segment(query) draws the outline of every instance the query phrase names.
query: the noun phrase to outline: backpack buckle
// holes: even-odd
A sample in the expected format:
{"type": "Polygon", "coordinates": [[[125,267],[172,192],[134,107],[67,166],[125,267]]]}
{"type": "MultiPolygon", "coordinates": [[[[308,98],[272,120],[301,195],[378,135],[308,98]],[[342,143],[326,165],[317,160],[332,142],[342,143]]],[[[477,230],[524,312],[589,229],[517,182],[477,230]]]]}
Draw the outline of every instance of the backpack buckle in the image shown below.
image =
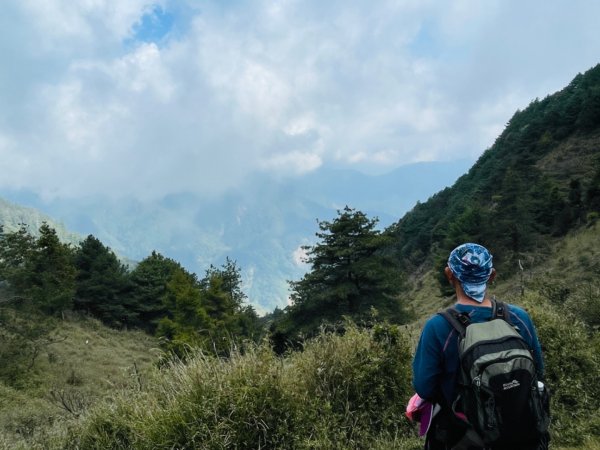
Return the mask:
{"type": "Polygon", "coordinates": [[[461,314],[457,314],[456,318],[461,324],[463,326],[466,328],[471,322],[469,316],[463,313],[459,313],[461,314]]]}

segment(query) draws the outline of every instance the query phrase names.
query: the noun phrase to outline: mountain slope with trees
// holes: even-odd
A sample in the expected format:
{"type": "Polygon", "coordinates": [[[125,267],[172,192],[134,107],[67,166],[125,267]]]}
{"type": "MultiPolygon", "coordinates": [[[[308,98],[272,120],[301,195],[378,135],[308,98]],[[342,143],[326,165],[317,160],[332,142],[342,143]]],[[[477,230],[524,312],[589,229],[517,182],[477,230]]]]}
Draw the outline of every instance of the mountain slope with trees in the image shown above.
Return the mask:
{"type": "Polygon", "coordinates": [[[418,204],[398,222],[387,230],[394,239],[393,252],[406,273],[421,273],[432,267],[439,268],[450,250],[465,240],[480,242],[493,250],[497,266],[506,274],[514,274],[519,266],[530,264],[534,256],[546,253],[550,242],[581,226],[595,223],[600,213],[600,64],[583,74],[578,74],[566,88],[541,100],[535,99],[525,110],[516,112],[492,147],[484,152],[475,165],[450,188],[445,189],[431,197],[427,202],[418,204]]]}

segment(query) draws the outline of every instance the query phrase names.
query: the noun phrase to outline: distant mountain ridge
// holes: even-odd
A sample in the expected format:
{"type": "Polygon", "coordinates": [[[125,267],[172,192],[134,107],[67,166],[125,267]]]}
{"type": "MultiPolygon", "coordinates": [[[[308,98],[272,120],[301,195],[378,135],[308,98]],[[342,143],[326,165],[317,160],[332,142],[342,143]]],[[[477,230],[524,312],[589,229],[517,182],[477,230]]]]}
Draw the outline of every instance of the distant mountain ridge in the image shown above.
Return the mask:
{"type": "Polygon", "coordinates": [[[317,227],[316,220],[328,220],[335,216],[336,210],[348,205],[380,219],[381,228],[394,222],[418,201],[423,201],[440,189],[453,183],[470,165],[470,161],[421,163],[405,166],[383,175],[366,175],[353,170],[323,168],[299,178],[279,179],[258,176],[248,180],[238,189],[217,197],[207,199],[190,193],[173,194],[153,202],[143,202],[131,199],[112,200],[101,198],[43,201],[34,194],[26,192],[0,192],[14,202],[30,205],[63,222],[71,229],[83,235],[92,234],[120,255],[136,260],[141,260],[155,250],[182,263],[189,270],[202,275],[211,264],[220,266],[227,256],[237,261],[243,272],[245,290],[258,311],[268,311],[286,304],[288,280],[299,279],[307,268],[298,261],[298,247],[313,242],[317,227]]]}
{"type": "Polygon", "coordinates": [[[84,238],[80,235],[68,230],[64,224],[56,221],[49,216],[33,208],[27,207],[12,203],[0,198],[0,225],[4,230],[9,232],[18,230],[22,224],[27,225],[31,234],[37,237],[39,228],[44,223],[46,223],[56,230],[58,236],[61,241],[76,245],[84,238]]]}

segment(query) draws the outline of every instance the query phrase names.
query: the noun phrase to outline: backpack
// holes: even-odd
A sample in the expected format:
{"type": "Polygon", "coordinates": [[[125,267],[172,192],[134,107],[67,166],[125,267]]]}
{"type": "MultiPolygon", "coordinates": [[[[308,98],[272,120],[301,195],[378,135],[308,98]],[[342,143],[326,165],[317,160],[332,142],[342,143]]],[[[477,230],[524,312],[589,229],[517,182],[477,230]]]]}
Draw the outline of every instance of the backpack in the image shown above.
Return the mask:
{"type": "Polygon", "coordinates": [[[490,321],[479,323],[471,323],[468,315],[460,312],[452,307],[440,313],[459,334],[459,351],[460,365],[458,377],[458,395],[452,406],[453,413],[466,418],[471,432],[475,431],[487,448],[510,448],[519,444],[539,442],[547,438],[547,432],[549,424],[549,394],[544,385],[539,383],[533,353],[524,339],[510,322],[508,307],[503,303],[492,300],[492,315],[490,321]]]}

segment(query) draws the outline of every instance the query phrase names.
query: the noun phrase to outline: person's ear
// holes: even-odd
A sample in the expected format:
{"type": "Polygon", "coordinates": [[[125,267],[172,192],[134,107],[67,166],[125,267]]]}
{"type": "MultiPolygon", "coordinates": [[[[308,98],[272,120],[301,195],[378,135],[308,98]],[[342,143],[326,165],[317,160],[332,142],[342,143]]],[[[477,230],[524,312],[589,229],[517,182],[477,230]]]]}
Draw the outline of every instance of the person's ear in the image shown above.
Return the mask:
{"type": "Polygon", "coordinates": [[[454,280],[454,276],[451,270],[447,265],[444,270],[444,273],[446,278],[451,285],[454,285],[453,280],[454,280]]]}
{"type": "Polygon", "coordinates": [[[496,277],[496,271],[493,267],[490,276],[488,280],[488,284],[489,283],[493,282],[496,277]]]}

